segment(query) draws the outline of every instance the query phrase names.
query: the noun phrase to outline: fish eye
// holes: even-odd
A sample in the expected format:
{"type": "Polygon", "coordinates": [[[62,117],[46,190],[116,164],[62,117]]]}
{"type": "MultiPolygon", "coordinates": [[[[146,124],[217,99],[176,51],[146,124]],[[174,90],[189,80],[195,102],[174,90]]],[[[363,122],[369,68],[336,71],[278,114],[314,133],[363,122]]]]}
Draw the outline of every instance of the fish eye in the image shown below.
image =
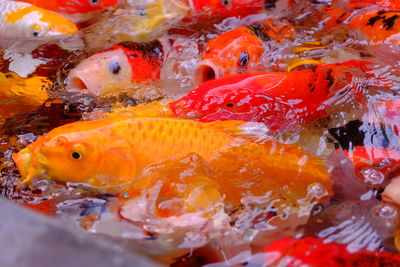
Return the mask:
{"type": "Polygon", "coordinates": [[[33,37],[40,37],[41,33],[40,35],[40,31],[34,30],[32,33],[33,37]]]}
{"type": "Polygon", "coordinates": [[[221,0],[222,5],[227,6],[230,4],[230,0],[221,0]]]}
{"type": "Polygon", "coordinates": [[[121,68],[120,64],[116,61],[112,61],[114,62],[111,62],[109,66],[109,70],[115,75],[118,75],[120,72],[121,68]]]}
{"type": "Polygon", "coordinates": [[[228,107],[234,107],[234,104],[233,103],[229,103],[225,105],[228,107]]]}
{"type": "Polygon", "coordinates": [[[77,160],[82,158],[82,154],[80,152],[74,151],[71,153],[71,157],[74,159],[78,159],[77,160]]]}
{"type": "Polygon", "coordinates": [[[99,4],[99,0],[91,0],[89,1],[91,5],[98,5],[99,4]]]}
{"type": "Polygon", "coordinates": [[[246,52],[242,52],[240,55],[239,61],[239,65],[241,66],[245,66],[247,65],[250,58],[249,59],[249,54],[246,52]]]}

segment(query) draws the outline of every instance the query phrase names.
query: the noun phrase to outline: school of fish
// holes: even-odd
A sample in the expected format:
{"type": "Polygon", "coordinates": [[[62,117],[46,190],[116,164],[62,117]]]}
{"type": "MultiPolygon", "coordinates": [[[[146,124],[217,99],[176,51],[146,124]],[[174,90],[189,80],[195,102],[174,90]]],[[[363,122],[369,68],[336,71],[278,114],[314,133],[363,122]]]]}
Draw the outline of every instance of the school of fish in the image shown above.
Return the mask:
{"type": "Polygon", "coordinates": [[[22,205],[79,226],[91,233],[115,240],[127,239],[144,254],[164,265],[175,266],[400,266],[400,6],[397,0],[110,0],[0,0],[0,193],[22,205]]]}

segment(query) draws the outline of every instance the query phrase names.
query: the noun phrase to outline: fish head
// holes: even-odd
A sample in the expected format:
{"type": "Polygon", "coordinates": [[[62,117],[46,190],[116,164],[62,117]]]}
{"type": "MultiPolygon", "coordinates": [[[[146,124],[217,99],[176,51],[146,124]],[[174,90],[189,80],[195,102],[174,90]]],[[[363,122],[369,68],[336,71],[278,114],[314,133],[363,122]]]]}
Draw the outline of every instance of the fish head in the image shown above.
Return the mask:
{"type": "Polygon", "coordinates": [[[186,96],[169,104],[172,111],[177,117],[195,119],[199,119],[203,121],[228,120],[242,120],[249,121],[254,119],[257,113],[257,102],[256,98],[258,85],[254,83],[256,77],[257,77],[263,72],[253,72],[226,76],[222,78],[206,82],[202,84],[197,88],[193,90],[186,96]]]}
{"type": "Polygon", "coordinates": [[[85,183],[92,186],[112,186],[124,183],[135,177],[138,168],[136,162],[135,152],[124,139],[113,138],[113,131],[106,130],[114,127],[113,122],[126,119],[124,118],[110,118],[101,120],[77,122],[61,126],[40,137],[35,141],[17,153],[13,154],[13,159],[22,175],[25,179],[22,184],[29,183],[41,179],[45,179],[60,182],[85,183]]]}
{"type": "Polygon", "coordinates": [[[62,39],[68,36],[72,36],[78,32],[76,25],[72,21],[65,17],[59,14],[46,10],[42,10],[40,18],[36,20],[31,21],[31,28],[32,32],[31,33],[33,38],[38,39],[62,39]]]}
{"type": "Polygon", "coordinates": [[[78,30],[75,24],[67,18],[59,14],[25,3],[18,3],[18,8],[8,13],[4,20],[8,24],[15,24],[17,27],[15,32],[10,33],[10,35],[18,34],[19,36],[29,40],[48,40],[63,39],[69,36],[76,34],[78,30]]]}
{"type": "Polygon", "coordinates": [[[258,12],[262,10],[267,6],[269,1],[261,0],[189,0],[190,6],[192,7],[194,14],[200,14],[204,13],[211,14],[214,16],[244,16],[248,14],[253,14],[258,12]]]}
{"type": "Polygon", "coordinates": [[[96,149],[89,143],[76,137],[76,135],[66,134],[59,134],[56,129],[41,137],[17,153],[13,154],[13,159],[17,166],[21,174],[25,179],[22,183],[30,183],[37,180],[44,179],[55,180],[61,182],[85,182],[91,178],[95,169],[96,155],[96,149]]]}
{"type": "Polygon", "coordinates": [[[209,41],[204,50],[201,60],[196,67],[195,71],[194,80],[195,85],[197,86],[206,81],[219,78],[227,75],[258,70],[261,57],[265,50],[265,47],[261,39],[256,36],[249,27],[240,27],[222,34],[209,41]]]}
{"type": "Polygon", "coordinates": [[[66,88],[70,91],[76,89],[83,90],[87,90],[87,92],[95,96],[99,96],[118,91],[126,88],[132,85],[132,78],[133,72],[127,56],[122,49],[113,49],[95,54],[84,60],[72,70],[66,80],[66,88]]]}
{"type": "Polygon", "coordinates": [[[58,1],[59,5],[59,9],[63,12],[69,14],[74,14],[78,13],[80,14],[84,14],[95,11],[99,11],[104,9],[108,7],[115,6],[118,2],[118,0],[76,0],[74,1],[58,1]]]}

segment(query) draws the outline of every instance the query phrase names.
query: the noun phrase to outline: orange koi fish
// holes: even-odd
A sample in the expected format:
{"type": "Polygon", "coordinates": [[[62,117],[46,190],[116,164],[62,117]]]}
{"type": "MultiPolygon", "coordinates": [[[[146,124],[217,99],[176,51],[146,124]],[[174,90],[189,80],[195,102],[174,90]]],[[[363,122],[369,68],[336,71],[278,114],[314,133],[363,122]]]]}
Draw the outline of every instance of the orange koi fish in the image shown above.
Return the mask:
{"type": "Polygon", "coordinates": [[[293,239],[287,236],[286,238],[273,242],[264,248],[266,255],[265,262],[266,260],[267,265],[276,266],[281,266],[281,265],[293,267],[301,266],[320,267],[328,266],[332,267],[349,266],[368,266],[372,267],[387,266],[400,266],[400,255],[387,252],[363,250],[353,253],[349,252],[346,245],[343,245],[332,242],[328,242],[323,239],[308,237],[301,239],[293,239]]]}
{"type": "Polygon", "coordinates": [[[67,90],[79,89],[80,90],[86,90],[91,94],[98,96],[114,92],[119,89],[125,89],[133,86],[132,85],[150,80],[155,80],[160,78],[160,71],[163,60],[163,51],[160,42],[154,42],[147,45],[135,44],[126,42],[114,46],[109,50],[99,52],[83,61],[71,71],[66,80],[66,84],[67,90]]]}
{"type": "Polygon", "coordinates": [[[95,11],[99,11],[117,4],[119,0],[53,0],[49,1],[37,0],[17,0],[17,1],[29,3],[38,7],[48,10],[54,11],[59,13],[72,14],[84,14],[95,11]]]}
{"type": "Polygon", "coordinates": [[[268,128],[275,130],[288,129],[300,123],[310,122],[328,115],[328,109],[345,97],[348,101],[352,99],[360,99],[366,87],[366,82],[369,77],[366,66],[367,62],[349,61],[338,64],[321,64],[316,66],[314,70],[310,69],[296,70],[292,72],[256,72],[233,75],[206,82],[193,90],[186,96],[170,104],[171,109],[177,117],[197,119],[204,121],[227,120],[238,120],[264,122],[268,128]]]}
{"type": "MultiPolygon", "coordinates": [[[[156,164],[160,164],[168,160],[178,160],[189,154],[195,154],[205,162],[212,174],[210,179],[227,185],[222,193],[235,189],[245,195],[250,189],[260,195],[265,194],[266,187],[262,188],[256,185],[265,184],[281,188],[295,181],[293,185],[306,197],[309,184],[316,183],[323,187],[324,196],[330,195],[331,187],[326,168],[320,159],[313,156],[297,145],[284,145],[269,141],[262,144],[251,141],[249,136],[262,136],[265,132],[264,125],[234,121],[207,123],[169,118],[150,118],[113,117],[94,121],[77,122],[61,126],[40,137],[18,153],[12,155],[26,183],[41,179],[47,179],[63,182],[83,183],[97,187],[109,192],[114,192],[127,186],[140,187],[153,184],[151,179],[144,178],[156,164]],[[243,177],[244,181],[237,177],[243,177]]],[[[233,199],[238,198],[229,194],[233,199]]]]}
{"type": "Polygon", "coordinates": [[[222,34],[215,38],[209,41],[204,50],[201,60],[196,68],[194,80],[195,86],[209,80],[222,77],[231,74],[261,70],[260,61],[263,54],[266,50],[266,42],[273,40],[279,42],[294,34],[294,30],[288,25],[269,19],[261,25],[245,26],[237,28],[222,34]]]}
{"type": "Polygon", "coordinates": [[[50,11],[45,10],[27,3],[8,1],[0,1],[0,33],[1,41],[12,41],[10,42],[29,40],[54,40],[61,39],[74,34],[77,32],[77,28],[73,22],[63,16],[50,11]]]}

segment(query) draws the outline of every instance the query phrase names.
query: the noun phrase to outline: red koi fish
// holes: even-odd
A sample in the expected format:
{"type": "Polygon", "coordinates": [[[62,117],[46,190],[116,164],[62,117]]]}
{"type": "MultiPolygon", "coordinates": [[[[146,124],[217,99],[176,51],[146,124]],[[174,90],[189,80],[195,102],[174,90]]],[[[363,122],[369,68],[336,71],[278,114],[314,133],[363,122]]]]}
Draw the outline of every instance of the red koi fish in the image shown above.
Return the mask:
{"type": "Polygon", "coordinates": [[[365,266],[373,267],[388,266],[400,266],[400,255],[387,252],[362,250],[354,253],[349,252],[346,246],[331,242],[327,242],[323,239],[308,237],[301,239],[293,239],[289,237],[273,242],[264,248],[264,252],[266,253],[266,261],[272,266],[277,266],[298,267],[302,266],[317,267],[365,266]]]}
{"type": "Polygon", "coordinates": [[[158,42],[154,42],[147,45],[128,43],[122,43],[118,45],[114,45],[110,50],[100,52],[84,60],[72,70],[66,80],[66,86],[68,90],[78,89],[85,90],[92,94],[97,96],[115,92],[121,89],[125,89],[135,84],[150,80],[156,80],[160,78],[160,71],[163,60],[162,45],[158,42]]]}
{"type": "Polygon", "coordinates": [[[202,121],[233,120],[256,121],[265,123],[269,128],[274,130],[289,129],[297,124],[316,120],[327,115],[327,109],[340,101],[358,100],[363,95],[363,91],[366,87],[366,80],[372,75],[367,73],[366,62],[356,61],[349,61],[338,64],[323,64],[315,66],[315,69],[304,69],[291,72],[256,72],[226,76],[220,79],[209,81],[192,90],[188,95],[170,104],[170,108],[177,117],[198,119],[202,121]]]}

